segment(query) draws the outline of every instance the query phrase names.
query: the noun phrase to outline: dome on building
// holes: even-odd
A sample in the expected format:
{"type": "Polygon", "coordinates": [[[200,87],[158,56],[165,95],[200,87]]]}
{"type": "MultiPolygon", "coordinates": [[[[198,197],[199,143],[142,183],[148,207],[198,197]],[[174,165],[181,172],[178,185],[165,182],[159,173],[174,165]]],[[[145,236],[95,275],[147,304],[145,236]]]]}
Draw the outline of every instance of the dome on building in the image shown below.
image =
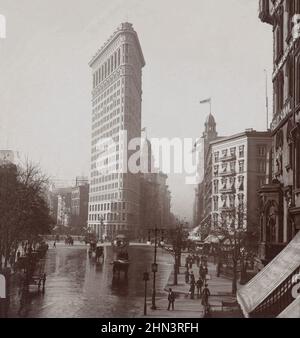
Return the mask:
{"type": "Polygon", "coordinates": [[[205,123],[211,125],[215,125],[216,123],[214,118],[212,114],[210,113],[207,118],[205,123]]]}

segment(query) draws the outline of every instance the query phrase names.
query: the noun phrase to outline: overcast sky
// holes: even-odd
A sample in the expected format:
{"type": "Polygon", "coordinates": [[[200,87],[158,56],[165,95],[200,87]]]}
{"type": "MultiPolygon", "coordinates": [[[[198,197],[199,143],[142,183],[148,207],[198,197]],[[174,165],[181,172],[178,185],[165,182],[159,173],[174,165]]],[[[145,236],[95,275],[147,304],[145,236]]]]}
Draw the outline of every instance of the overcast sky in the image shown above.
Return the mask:
{"type": "MultiPolygon", "coordinates": [[[[271,27],[260,22],[258,18],[258,0],[155,0],[0,0],[0,14],[5,14],[7,21],[7,38],[0,41],[0,148],[17,150],[40,164],[47,174],[65,179],[73,179],[76,175],[89,174],[91,117],[91,74],[87,63],[122,21],[132,22],[138,34],[146,62],[143,72],[143,95],[142,120],[147,129],[149,137],[196,137],[201,136],[205,119],[210,107],[198,105],[201,98],[213,97],[213,110],[219,133],[225,135],[240,132],[247,128],[266,129],[264,86],[264,67],[272,74],[272,36],[271,27]]],[[[194,187],[185,185],[183,176],[171,174],[169,181],[172,197],[173,212],[191,219],[194,194],[194,187]]],[[[268,89],[271,97],[271,81],[268,89]]]]}

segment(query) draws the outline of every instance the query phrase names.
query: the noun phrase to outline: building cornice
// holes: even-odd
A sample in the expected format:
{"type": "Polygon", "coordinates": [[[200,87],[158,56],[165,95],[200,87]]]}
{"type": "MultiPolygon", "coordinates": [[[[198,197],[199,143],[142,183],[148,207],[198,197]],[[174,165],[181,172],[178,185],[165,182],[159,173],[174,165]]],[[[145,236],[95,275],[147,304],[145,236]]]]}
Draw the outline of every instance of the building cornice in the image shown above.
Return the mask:
{"type": "Polygon", "coordinates": [[[142,66],[143,68],[145,65],[145,61],[141,47],[137,34],[130,23],[122,23],[118,28],[104,44],[97,52],[89,63],[90,68],[97,61],[110,45],[122,34],[126,33],[128,34],[132,34],[136,41],[138,48],[141,60],[142,66]]]}

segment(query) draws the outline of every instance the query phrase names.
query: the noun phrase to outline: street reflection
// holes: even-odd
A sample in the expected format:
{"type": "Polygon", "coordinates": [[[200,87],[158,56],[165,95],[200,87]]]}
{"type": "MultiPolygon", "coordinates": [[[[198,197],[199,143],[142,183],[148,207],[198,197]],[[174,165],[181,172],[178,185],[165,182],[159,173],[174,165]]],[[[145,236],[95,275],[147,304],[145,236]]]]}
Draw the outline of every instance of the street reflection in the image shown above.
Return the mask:
{"type": "MultiPolygon", "coordinates": [[[[127,279],[123,273],[114,276],[112,267],[113,251],[111,247],[105,247],[104,254],[104,260],[96,263],[94,259],[88,257],[86,247],[80,246],[68,247],[59,243],[58,247],[49,250],[46,257],[46,268],[47,279],[45,291],[38,291],[37,287],[33,286],[28,290],[15,286],[11,293],[9,311],[10,317],[83,317],[132,317],[141,316],[142,312],[144,291],[143,274],[146,270],[150,272],[153,259],[153,248],[145,246],[135,247],[129,247],[129,253],[130,265],[127,279]]],[[[161,253],[158,260],[159,270],[157,277],[157,297],[165,297],[164,288],[172,268],[171,257],[165,253],[161,253]]],[[[151,286],[147,294],[151,296],[151,286]]]]}

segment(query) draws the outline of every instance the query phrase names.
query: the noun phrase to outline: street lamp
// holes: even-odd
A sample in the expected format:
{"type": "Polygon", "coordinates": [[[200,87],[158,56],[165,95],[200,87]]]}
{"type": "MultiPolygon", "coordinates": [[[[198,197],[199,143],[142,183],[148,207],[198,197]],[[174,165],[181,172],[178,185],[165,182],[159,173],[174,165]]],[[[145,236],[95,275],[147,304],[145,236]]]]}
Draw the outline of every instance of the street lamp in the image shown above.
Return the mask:
{"type": "MultiPolygon", "coordinates": [[[[148,243],[151,243],[151,239],[150,237],[152,231],[154,234],[155,241],[154,246],[154,262],[152,265],[153,280],[152,299],[152,305],[151,309],[154,310],[156,310],[157,309],[155,301],[156,293],[156,274],[158,270],[157,259],[157,238],[159,233],[161,233],[163,235],[164,230],[162,229],[158,229],[156,226],[155,229],[150,229],[148,233],[148,243]]],[[[163,236],[162,238],[161,243],[163,243],[163,236]]]]}
{"type": "Polygon", "coordinates": [[[146,271],[143,275],[143,281],[145,282],[145,286],[144,301],[144,316],[148,315],[147,314],[147,282],[148,282],[150,278],[149,277],[149,273],[147,272],[146,271]]]}

